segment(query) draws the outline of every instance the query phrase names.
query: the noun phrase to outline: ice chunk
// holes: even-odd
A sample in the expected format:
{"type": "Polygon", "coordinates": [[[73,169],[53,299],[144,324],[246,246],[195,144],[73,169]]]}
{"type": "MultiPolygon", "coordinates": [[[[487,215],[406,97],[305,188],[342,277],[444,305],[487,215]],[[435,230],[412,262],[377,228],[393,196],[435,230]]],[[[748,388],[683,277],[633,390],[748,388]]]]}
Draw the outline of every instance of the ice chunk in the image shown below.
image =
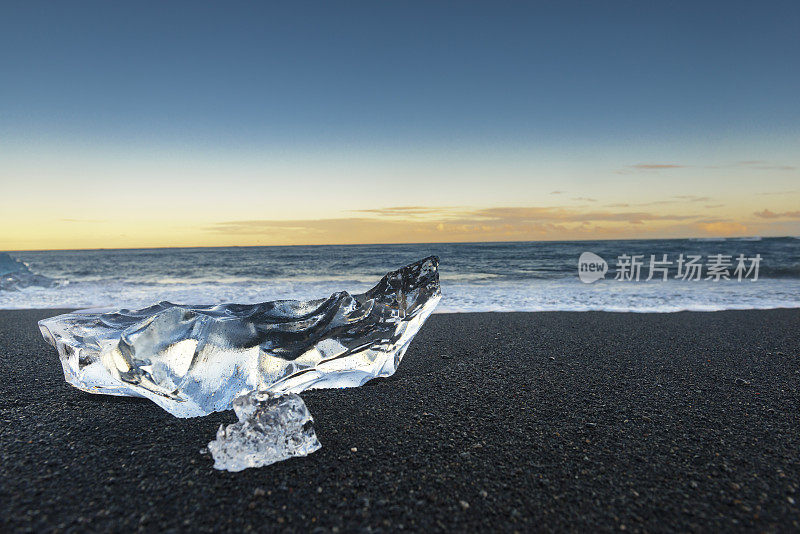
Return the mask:
{"type": "Polygon", "coordinates": [[[221,425],[214,440],[208,444],[208,449],[215,461],[214,466],[218,470],[237,471],[252,467],[261,467],[296,456],[306,456],[321,448],[313,428],[313,418],[298,394],[274,394],[267,392],[253,391],[236,399],[232,404],[239,421],[225,427],[221,425]]]}
{"type": "Polygon", "coordinates": [[[58,350],[66,382],[91,393],[147,397],[177,417],[194,417],[229,408],[234,399],[253,390],[296,393],[309,388],[337,388],[358,386],[373,378],[393,375],[412,339],[441,298],[437,257],[429,257],[385,275],[375,287],[363,294],[334,293],[330,298],[310,301],[278,301],[249,305],[184,306],[164,302],[136,311],[124,309],[110,313],[75,312],[39,321],[40,329],[46,340],[58,350]]]}
{"type": "Polygon", "coordinates": [[[8,253],[0,253],[0,290],[15,291],[28,287],[44,287],[49,288],[54,287],[59,283],[51,278],[31,272],[26,264],[18,260],[13,258],[8,253]]]}

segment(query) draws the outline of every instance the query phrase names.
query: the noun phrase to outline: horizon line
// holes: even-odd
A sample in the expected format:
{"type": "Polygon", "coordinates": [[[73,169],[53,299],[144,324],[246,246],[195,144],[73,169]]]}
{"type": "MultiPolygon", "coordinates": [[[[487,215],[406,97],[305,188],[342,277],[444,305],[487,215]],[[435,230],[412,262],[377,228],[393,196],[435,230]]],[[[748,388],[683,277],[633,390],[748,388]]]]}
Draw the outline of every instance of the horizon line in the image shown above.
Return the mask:
{"type": "Polygon", "coordinates": [[[77,252],[100,251],[127,251],[150,250],[191,249],[265,248],[316,247],[392,246],[425,245],[458,245],[483,244],[547,243],[571,243],[625,241],[674,241],[685,240],[714,241],[762,239],[783,239],[787,238],[800,239],[800,236],[787,235],[773,236],[705,236],[685,237],[649,238],[623,238],[611,239],[607,238],[593,239],[553,239],[531,240],[491,241],[450,241],[383,243],[336,243],[314,244],[262,245],[222,245],[208,246],[198,245],[172,246],[116,247],[74,248],[26,249],[4,250],[0,252],[10,253],[27,252],[77,252]]]}

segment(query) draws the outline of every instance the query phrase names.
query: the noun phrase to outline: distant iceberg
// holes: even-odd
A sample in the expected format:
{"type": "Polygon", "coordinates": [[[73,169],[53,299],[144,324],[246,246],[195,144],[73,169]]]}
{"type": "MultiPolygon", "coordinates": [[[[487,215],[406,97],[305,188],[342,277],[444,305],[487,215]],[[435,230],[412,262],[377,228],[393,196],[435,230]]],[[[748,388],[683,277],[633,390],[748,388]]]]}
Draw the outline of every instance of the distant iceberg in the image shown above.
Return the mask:
{"type": "Polygon", "coordinates": [[[56,280],[39,274],[32,273],[26,264],[18,260],[13,258],[8,253],[0,253],[0,290],[11,291],[18,291],[27,287],[39,287],[50,288],[55,287],[58,283],[56,280]]]}

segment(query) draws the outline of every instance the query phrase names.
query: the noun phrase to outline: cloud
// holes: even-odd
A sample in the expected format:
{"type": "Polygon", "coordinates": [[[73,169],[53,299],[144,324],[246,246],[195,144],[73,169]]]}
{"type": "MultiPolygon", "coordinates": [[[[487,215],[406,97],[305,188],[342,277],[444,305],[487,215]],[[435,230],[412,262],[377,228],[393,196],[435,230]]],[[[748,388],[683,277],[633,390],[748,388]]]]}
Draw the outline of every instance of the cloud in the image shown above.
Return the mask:
{"type": "Polygon", "coordinates": [[[529,207],[502,207],[481,209],[471,212],[471,217],[486,219],[513,224],[552,222],[614,221],[640,224],[645,221],[668,220],[673,221],[691,219],[697,217],[688,215],[657,214],[648,212],[622,212],[600,211],[585,212],[569,208],[529,207]]]}
{"type": "Polygon", "coordinates": [[[444,216],[457,208],[445,207],[433,207],[411,206],[399,206],[397,207],[373,208],[370,209],[348,210],[355,213],[362,213],[386,217],[419,217],[435,215],[440,216],[444,216]]]}
{"type": "Polygon", "coordinates": [[[640,170],[658,170],[669,169],[684,168],[687,166],[678,164],[668,163],[639,163],[641,164],[629,165],[628,168],[640,170]]]}
{"type": "Polygon", "coordinates": [[[680,195],[665,202],[690,202],[699,208],[693,212],[670,213],[620,205],[623,209],[583,209],[573,206],[525,206],[470,208],[404,206],[358,210],[359,216],[310,220],[246,220],[218,222],[205,228],[206,233],[254,244],[398,243],[543,240],[554,239],[609,239],[630,238],[747,235],[749,231],[765,235],[787,231],[778,228],[782,221],[759,222],[760,219],[800,218],[800,212],[775,213],[766,209],[749,220],[711,218],[699,203],[707,197],[680,195]]]}
{"type": "Polygon", "coordinates": [[[729,166],[732,167],[737,167],[761,170],[772,170],[791,171],[796,169],[795,166],[775,164],[766,161],[758,160],[752,160],[750,161],[739,161],[729,166]]]}
{"type": "Polygon", "coordinates": [[[605,207],[614,208],[641,207],[658,206],[672,204],[682,204],[688,202],[707,202],[712,200],[710,197],[690,195],[677,195],[661,200],[653,201],[633,204],[629,203],[621,203],[609,204],[605,207]]]}
{"type": "Polygon", "coordinates": [[[672,198],[683,201],[694,202],[703,202],[710,201],[712,198],[704,196],[686,195],[677,195],[672,197],[672,198]]]}
{"type": "Polygon", "coordinates": [[[254,234],[269,234],[279,232],[289,232],[297,234],[319,234],[324,233],[319,226],[326,220],[290,221],[265,220],[245,220],[241,221],[234,221],[220,222],[205,228],[206,231],[227,234],[241,235],[254,234]]]}
{"type": "Polygon", "coordinates": [[[789,165],[778,164],[762,160],[746,160],[732,163],[711,165],[692,165],[673,163],[641,163],[632,165],[628,165],[622,169],[615,171],[615,173],[624,175],[639,171],[644,171],[642,172],[677,169],[740,169],[766,171],[795,171],[797,167],[789,165]]]}
{"type": "Polygon", "coordinates": [[[758,195],[786,195],[800,193],[800,190],[786,190],[782,191],[764,192],[758,193],[758,195]]]}
{"type": "Polygon", "coordinates": [[[585,197],[576,197],[571,199],[574,201],[593,202],[597,202],[597,200],[593,198],[585,197]]]}
{"type": "Polygon", "coordinates": [[[290,233],[310,235],[327,235],[341,231],[356,231],[360,233],[369,228],[373,234],[378,231],[396,232],[401,230],[422,233],[445,229],[467,232],[524,232],[530,230],[537,231],[558,225],[604,221],[634,224],[641,224],[646,221],[678,221],[696,218],[690,215],[657,214],[643,211],[630,212],[598,211],[584,211],[563,207],[495,207],[456,212],[449,208],[425,208],[424,213],[440,215],[429,220],[380,218],[385,212],[396,214],[396,208],[361,210],[375,213],[379,217],[349,217],[312,220],[248,220],[219,222],[204,229],[210,232],[229,234],[259,234],[290,233]]]}
{"type": "Polygon", "coordinates": [[[800,211],[792,211],[777,213],[772,211],[768,209],[764,209],[763,211],[759,212],[755,212],[754,215],[760,218],[767,219],[775,219],[784,218],[793,219],[800,218],[800,211]]]}
{"type": "Polygon", "coordinates": [[[748,231],[747,226],[735,222],[715,221],[713,222],[701,222],[697,223],[697,227],[702,231],[708,234],[716,236],[724,237],[744,234],[748,231]]]}
{"type": "Polygon", "coordinates": [[[626,213],[602,210],[588,211],[562,207],[507,207],[476,209],[456,211],[451,208],[424,208],[402,207],[412,209],[377,209],[367,211],[372,216],[332,218],[313,220],[246,220],[218,222],[203,229],[209,233],[234,237],[258,243],[288,244],[420,242],[530,240],[555,239],[582,239],[602,236],[604,232],[629,233],[631,225],[641,226],[647,222],[658,221],[674,222],[693,218],[685,215],[664,215],[641,211],[626,213]],[[383,215],[407,212],[414,214],[406,218],[383,215]],[[431,214],[429,218],[415,217],[419,213],[431,214]]]}

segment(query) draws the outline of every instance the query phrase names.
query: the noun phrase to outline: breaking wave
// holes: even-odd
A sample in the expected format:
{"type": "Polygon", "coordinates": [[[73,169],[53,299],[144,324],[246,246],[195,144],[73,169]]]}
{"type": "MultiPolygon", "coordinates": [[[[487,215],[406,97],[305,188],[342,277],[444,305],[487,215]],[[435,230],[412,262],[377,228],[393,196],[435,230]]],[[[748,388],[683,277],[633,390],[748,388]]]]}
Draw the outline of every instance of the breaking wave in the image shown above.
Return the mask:
{"type": "Polygon", "coordinates": [[[370,288],[384,273],[422,257],[439,255],[443,298],[437,312],[574,310],[662,311],[800,307],[800,240],[790,237],[719,241],[673,240],[387,245],[64,251],[0,253],[0,308],[74,308],[120,306],[140,307],[164,300],[190,304],[250,303],[281,299],[311,299],[325,297],[342,289],[356,294],[370,288]],[[666,282],[617,282],[610,271],[605,280],[583,285],[577,277],[577,259],[584,250],[598,254],[613,268],[619,255],[667,255],[673,260],[680,254],[762,256],[758,281],[684,282],[672,279],[666,282]]]}

